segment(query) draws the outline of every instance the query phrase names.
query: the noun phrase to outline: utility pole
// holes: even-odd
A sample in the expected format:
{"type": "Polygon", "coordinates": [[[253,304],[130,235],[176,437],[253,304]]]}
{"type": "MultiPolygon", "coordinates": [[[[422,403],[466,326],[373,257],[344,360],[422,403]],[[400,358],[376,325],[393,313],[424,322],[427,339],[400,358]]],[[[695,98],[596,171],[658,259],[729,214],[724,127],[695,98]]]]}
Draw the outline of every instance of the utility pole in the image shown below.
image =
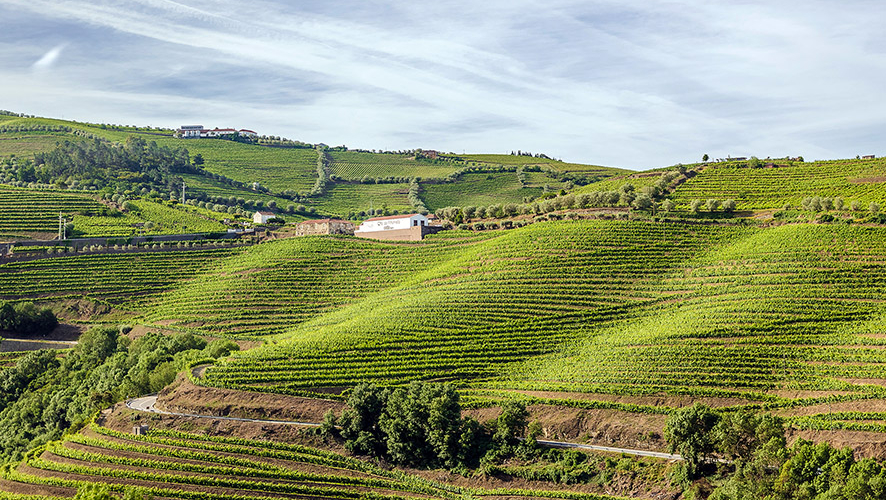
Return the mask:
{"type": "Polygon", "coordinates": [[[182,193],[181,202],[184,206],[186,200],[186,196],[185,192],[186,190],[186,186],[184,182],[183,181],[182,188],[182,193]]]}
{"type": "Polygon", "coordinates": [[[60,212],[59,215],[59,240],[61,241],[65,239],[65,226],[64,228],[65,222],[62,212],[60,212]]]}

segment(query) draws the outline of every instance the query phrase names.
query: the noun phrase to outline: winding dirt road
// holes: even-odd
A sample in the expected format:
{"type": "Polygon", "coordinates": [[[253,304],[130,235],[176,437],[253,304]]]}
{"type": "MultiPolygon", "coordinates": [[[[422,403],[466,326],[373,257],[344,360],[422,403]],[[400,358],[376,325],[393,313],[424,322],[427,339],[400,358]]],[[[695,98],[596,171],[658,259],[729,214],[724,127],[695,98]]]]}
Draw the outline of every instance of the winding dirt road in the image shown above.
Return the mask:
{"type": "MultiPolygon", "coordinates": [[[[170,412],[156,408],[157,394],[138,398],[128,399],[125,404],[127,408],[133,410],[166,415],[210,419],[247,422],[277,424],[317,427],[320,423],[277,420],[268,420],[195,414],[170,412]]],[[[544,440],[538,440],[539,444],[550,447],[609,452],[635,456],[660,458],[670,460],[683,460],[680,455],[643,450],[602,446],[565,442],[544,440]]]]}

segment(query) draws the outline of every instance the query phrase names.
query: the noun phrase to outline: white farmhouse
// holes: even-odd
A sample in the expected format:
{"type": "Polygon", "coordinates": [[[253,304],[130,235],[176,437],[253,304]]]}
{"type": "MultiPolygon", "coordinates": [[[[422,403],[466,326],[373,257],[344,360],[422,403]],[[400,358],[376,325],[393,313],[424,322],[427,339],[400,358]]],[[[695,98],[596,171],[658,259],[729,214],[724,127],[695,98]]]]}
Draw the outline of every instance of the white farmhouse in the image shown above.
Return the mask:
{"type": "Polygon", "coordinates": [[[179,135],[183,138],[201,138],[201,133],[204,129],[203,125],[182,125],[178,131],[179,135]]]}
{"type": "Polygon", "coordinates": [[[271,219],[276,218],[276,216],[273,212],[263,211],[257,211],[253,216],[253,220],[254,224],[265,224],[271,219]]]}
{"type": "Polygon", "coordinates": [[[428,220],[426,216],[419,214],[406,214],[371,218],[366,220],[356,229],[355,234],[360,233],[408,229],[412,227],[424,226],[428,226],[428,220]]]}

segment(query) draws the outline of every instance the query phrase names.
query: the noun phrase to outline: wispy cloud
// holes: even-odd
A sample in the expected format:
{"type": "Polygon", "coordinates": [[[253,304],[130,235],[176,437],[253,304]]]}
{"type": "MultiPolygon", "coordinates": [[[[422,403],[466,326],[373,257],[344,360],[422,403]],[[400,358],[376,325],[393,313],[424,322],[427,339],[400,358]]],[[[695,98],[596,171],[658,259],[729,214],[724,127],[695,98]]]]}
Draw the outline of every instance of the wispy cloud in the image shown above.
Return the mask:
{"type": "MultiPolygon", "coordinates": [[[[224,123],[300,139],[372,148],[430,147],[453,150],[509,151],[513,149],[540,151],[569,159],[639,168],[726,154],[850,156],[877,145],[865,130],[881,128],[886,105],[878,96],[886,70],[883,34],[865,20],[886,12],[886,6],[866,1],[706,2],[663,0],[632,4],[614,0],[489,1],[441,0],[429,6],[405,2],[299,2],[298,8],[271,1],[202,0],[88,1],[6,0],[0,13],[14,13],[35,27],[58,26],[57,35],[73,42],[64,54],[73,62],[53,68],[58,81],[3,89],[18,102],[37,102],[39,108],[20,111],[93,119],[100,108],[103,121],[150,119],[228,120],[224,123]],[[860,130],[857,141],[829,130],[860,130]],[[151,102],[150,115],[143,114],[139,99],[151,102]],[[56,99],[39,99],[38,90],[56,99]]],[[[0,77],[16,77],[14,55],[0,56],[0,77]]],[[[63,48],[59,44],[32,67],[51,67],[63,48]]],[[[40,41],[5,40],[0,34],[0,44],[11,43],[31,54],[40,41]]]]}
{"type": "Polygon", "coordinates": [[[39,59],[33,63],[32,68],[37,71],[44,71],[50,69],[55,63],[68,43],[62,43],[49,50],[39,59]]]}

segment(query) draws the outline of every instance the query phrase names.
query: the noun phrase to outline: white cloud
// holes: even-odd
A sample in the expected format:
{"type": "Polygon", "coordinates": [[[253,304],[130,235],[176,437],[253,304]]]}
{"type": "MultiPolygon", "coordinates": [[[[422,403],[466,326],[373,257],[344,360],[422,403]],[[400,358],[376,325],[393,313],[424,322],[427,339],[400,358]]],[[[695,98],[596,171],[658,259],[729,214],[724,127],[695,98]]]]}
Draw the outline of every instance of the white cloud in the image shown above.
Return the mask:
{"type": "MultiPolygon", "coordinates": [[[[3,86],[14,101],[40,104],[20,111],[89,119],[101,108],[104,121],[137,121],[164,116],[189,121],[229,120],[218,125],[242,126],[304,140],[374,148],[434,147],[439,149],[505,151],[519,149],[544,152],[572,160],[640,168],[691,160],[706,152],[713,156],[802,154],[806,156],[855,156],[857,148],[870,148],[870,133],[853,145],[844,134],[828,134],[835,129],[880,129],[886,105],[878,99],[886,69],[881,32],[865,21],[883,13],[886,7],[870,2],[703,2],[669,0],[629,3],[618,1],[440,1],[428,6],[407,2],[300,2],[298,8],[270,2],[148,0],[144,2],[7,0],[5,8],[28,14],[32,23],[61,23],[69,32],[60,33],[74,42],[65,57],[78,57],[77,63],[54,68],[59,79],[36,86],[3,86]],[[92,42],[76,37],[82,30],[101,40],[92,42]],[[89,53],[101,48],[102,58],[89,53]]],[[[33,67],[51,67],[62,48],[57,46],[33,67]]],[[[8,63],[0,76],[15,77],[8,63]]]]}
{"type": "Polygon", "coordinates": [[[42,71],[50,69],[55,63],[61,54],[63,50],[67,45],[67,43],[64,43],[57,45],[48,51],[39,59],[33,63],[32,68],[38,71],[42,71]]]}

